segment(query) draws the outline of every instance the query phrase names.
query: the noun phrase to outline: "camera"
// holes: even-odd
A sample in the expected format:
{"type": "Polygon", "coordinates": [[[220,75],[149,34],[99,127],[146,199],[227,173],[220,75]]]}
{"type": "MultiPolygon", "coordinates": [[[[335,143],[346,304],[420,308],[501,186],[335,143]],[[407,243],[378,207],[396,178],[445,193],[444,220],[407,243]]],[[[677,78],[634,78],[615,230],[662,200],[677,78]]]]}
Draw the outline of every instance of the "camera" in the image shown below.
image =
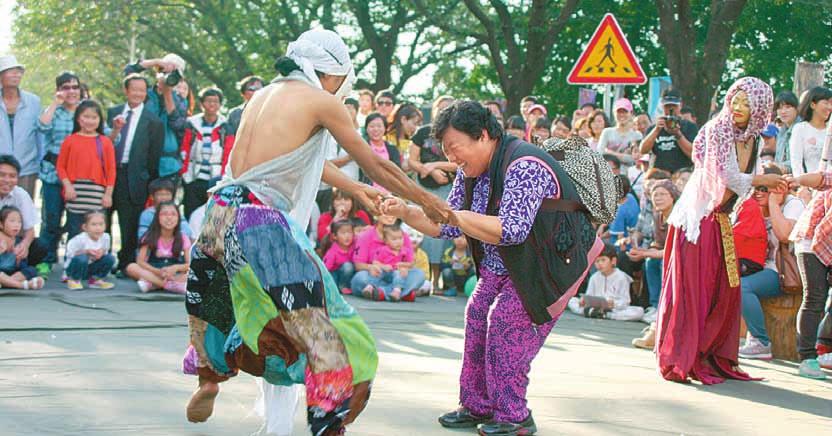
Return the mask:
{"type": "Polygon", "coordinates": [[[675,130],[681,123],[681,117],[673,115],[668,115],[664,117],[665,121],[665,125],[668,130],[675,130]]]}
{"type": "Polygon", "coordinates": [[[173,87],[177,85],[182,79],[182,75],[177,68],[169,73],[163,75],[165,85],[169,87],[173,87]]]}

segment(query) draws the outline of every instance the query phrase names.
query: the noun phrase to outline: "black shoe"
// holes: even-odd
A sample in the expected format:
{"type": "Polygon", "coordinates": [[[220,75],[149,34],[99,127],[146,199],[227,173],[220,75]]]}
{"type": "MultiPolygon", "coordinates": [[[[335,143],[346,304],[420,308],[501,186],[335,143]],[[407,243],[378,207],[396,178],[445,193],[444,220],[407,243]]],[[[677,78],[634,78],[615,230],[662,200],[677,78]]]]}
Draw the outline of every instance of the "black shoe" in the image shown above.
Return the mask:
{"type": "Polygon", "coordinates": [[[438,421],[443,427],[450,428],[474,428],[481,424],[490,422],[491,418],[490,416],[485,416],[483,417],[472,414],[467,408],[461,407],[459,409],[445,414],[439,417],[438,421]]]}
{"type": "Polygon", "coordinates": [[[478,426],[478,433],[483,436],[524,436],[536,434],[537,429],[530,410],[528,417],[519,424],[507,422],[495,422],[482,424],[478,426]]]}
{"type": "Polygon", "coordinates": [[[603,310],[599,308],[593,307],[589,307],[584,309],[584,313],[585,317],[590,318],[601,319],[605,317],[605,314],[603,310]]]}

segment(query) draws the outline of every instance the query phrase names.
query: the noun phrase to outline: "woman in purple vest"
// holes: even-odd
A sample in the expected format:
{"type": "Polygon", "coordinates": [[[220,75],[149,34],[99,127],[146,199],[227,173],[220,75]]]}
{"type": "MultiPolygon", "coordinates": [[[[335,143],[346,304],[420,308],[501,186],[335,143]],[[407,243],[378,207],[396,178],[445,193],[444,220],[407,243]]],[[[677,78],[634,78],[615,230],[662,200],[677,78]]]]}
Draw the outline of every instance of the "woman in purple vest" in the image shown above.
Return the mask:
{"type": "Polygon", "coordinates": [[[477,266],[480,279],[466,309],[465,348],[460,385],[460,408],[438,418],[441,425],[453,428],[477,427],[482,435],[531,434],[537,430],[525,397],[530,366],[570,297],[574,295],[589,266],[604,245],[597,238],[586,214],[579,211],[579,199],[570,179],[553,158],[536,147],[504,133],[498,122],[488,109],[473,101],[459,101],[442,111],[433,123],[433,136],[441,143],[448,160],[459,167],[448,202],[455,212],[450,225],[439,225],[427,219],[421,209],[394,198],[387,199],[383,206],[385,213],[396,216],[428,236],[452,239],[464,234],[468,238],[477,266]]]}

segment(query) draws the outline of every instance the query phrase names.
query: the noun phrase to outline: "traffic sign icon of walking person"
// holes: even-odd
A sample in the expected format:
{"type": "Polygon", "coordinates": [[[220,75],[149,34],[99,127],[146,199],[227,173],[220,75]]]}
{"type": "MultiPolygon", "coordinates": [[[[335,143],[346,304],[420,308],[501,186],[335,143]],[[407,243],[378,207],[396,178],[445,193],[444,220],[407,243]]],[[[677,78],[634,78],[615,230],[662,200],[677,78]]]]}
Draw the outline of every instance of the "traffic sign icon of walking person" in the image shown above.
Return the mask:
{"type": "Polygon", "coordinates": [[[612,14],[606,14],[591,38],[589,43],[573,68],[567,80],[570,84],[642,84],[646,82],[646,77],[617,22],[612,14]]]}

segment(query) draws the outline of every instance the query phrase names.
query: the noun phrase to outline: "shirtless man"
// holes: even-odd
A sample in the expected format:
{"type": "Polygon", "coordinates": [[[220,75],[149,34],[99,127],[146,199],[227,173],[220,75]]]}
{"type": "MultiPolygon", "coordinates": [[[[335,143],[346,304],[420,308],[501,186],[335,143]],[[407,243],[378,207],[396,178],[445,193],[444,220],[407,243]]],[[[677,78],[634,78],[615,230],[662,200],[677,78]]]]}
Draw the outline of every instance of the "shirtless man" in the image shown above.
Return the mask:
{"type": "Polygon", "coordinates": [[[324,147],[334,146],[334,140],[346,150],[370,178],[392,192],[421,205],[430,219],[446,224],[454,216],[445,202],[423,190],[390,161],[378,157],[357,133],[342,101],[350,92],[354,76],[346,45],[336,33],[325,30],[310,30],[288,46],[287,54],[274,64],[283,77],[255,94],[245,108],[224,180],[218,183],[202,233],[196,243],[189,277],[187,302],[193,351],[190,356],[196,363],[199,385],[188,406],[187,415],[191,422],[204,422],[212,413],[214,399],[219,391],[218,383],[242,370],[260,377],[306,383],[308,415],[313,434],[337,434],[361,412],[369,395],[369,383],[374,376],[377,360],[372,337],[363,322],[348,306],[337,291],[328,292],[325,269],[294,222],[306,225],[319,180],[351,194],[377,215],[381,199],[379,191],[350,179],[325,159],[324,147]],[[264,265],[251,262],[256,250],[272,250],[275,255],[266,269],[289,270],[278,284],[270,273],[257,273],[252,279],[250,271],[264,265]],[[234,313],[215,314],[219,309],[200,311],[204,295],[231,300],[234,313]],[[243,340],[230,351],[222,345],[231,332],[226,320],[233,319],[243,340]],[[289,367],[299,362],[300,354],[307,355],[306,377],[300,380],[287,373],[289,367]],[[284,359],[282,373],[265,365],[265,357],[284,359]],[[253,245],[246,239],[256,225],[260,239],[253,245]],[[299,276],[310,269],[324,271],[312,279],[299,276]],[[259,299],[257,305],[238,305],[238,300],[259,299]],[[229,293],[229,283],[236,297],[232,300],[219,292],[229,293]],[[292,261],[302,265],[282,268],[293,254],[292,261]],[[257,323],[258,317],[269,318],[265,326],[257,323]],[[275,251],[274,241],[280,240],[280,251],[275,251]],[[223,266],[228,275],[214,273],[223,266]],[[263,290],[272,298],[263,301],[263,290]],[[240,315],[251,312],[251,321],[240,315]],[[214,339],[205,340],[208,329],[214,339]],[[217,286],[216,279],[229,281],[217,286]],[[246,280],[236,280],[234,276],[245,276],[246,280]]]}

